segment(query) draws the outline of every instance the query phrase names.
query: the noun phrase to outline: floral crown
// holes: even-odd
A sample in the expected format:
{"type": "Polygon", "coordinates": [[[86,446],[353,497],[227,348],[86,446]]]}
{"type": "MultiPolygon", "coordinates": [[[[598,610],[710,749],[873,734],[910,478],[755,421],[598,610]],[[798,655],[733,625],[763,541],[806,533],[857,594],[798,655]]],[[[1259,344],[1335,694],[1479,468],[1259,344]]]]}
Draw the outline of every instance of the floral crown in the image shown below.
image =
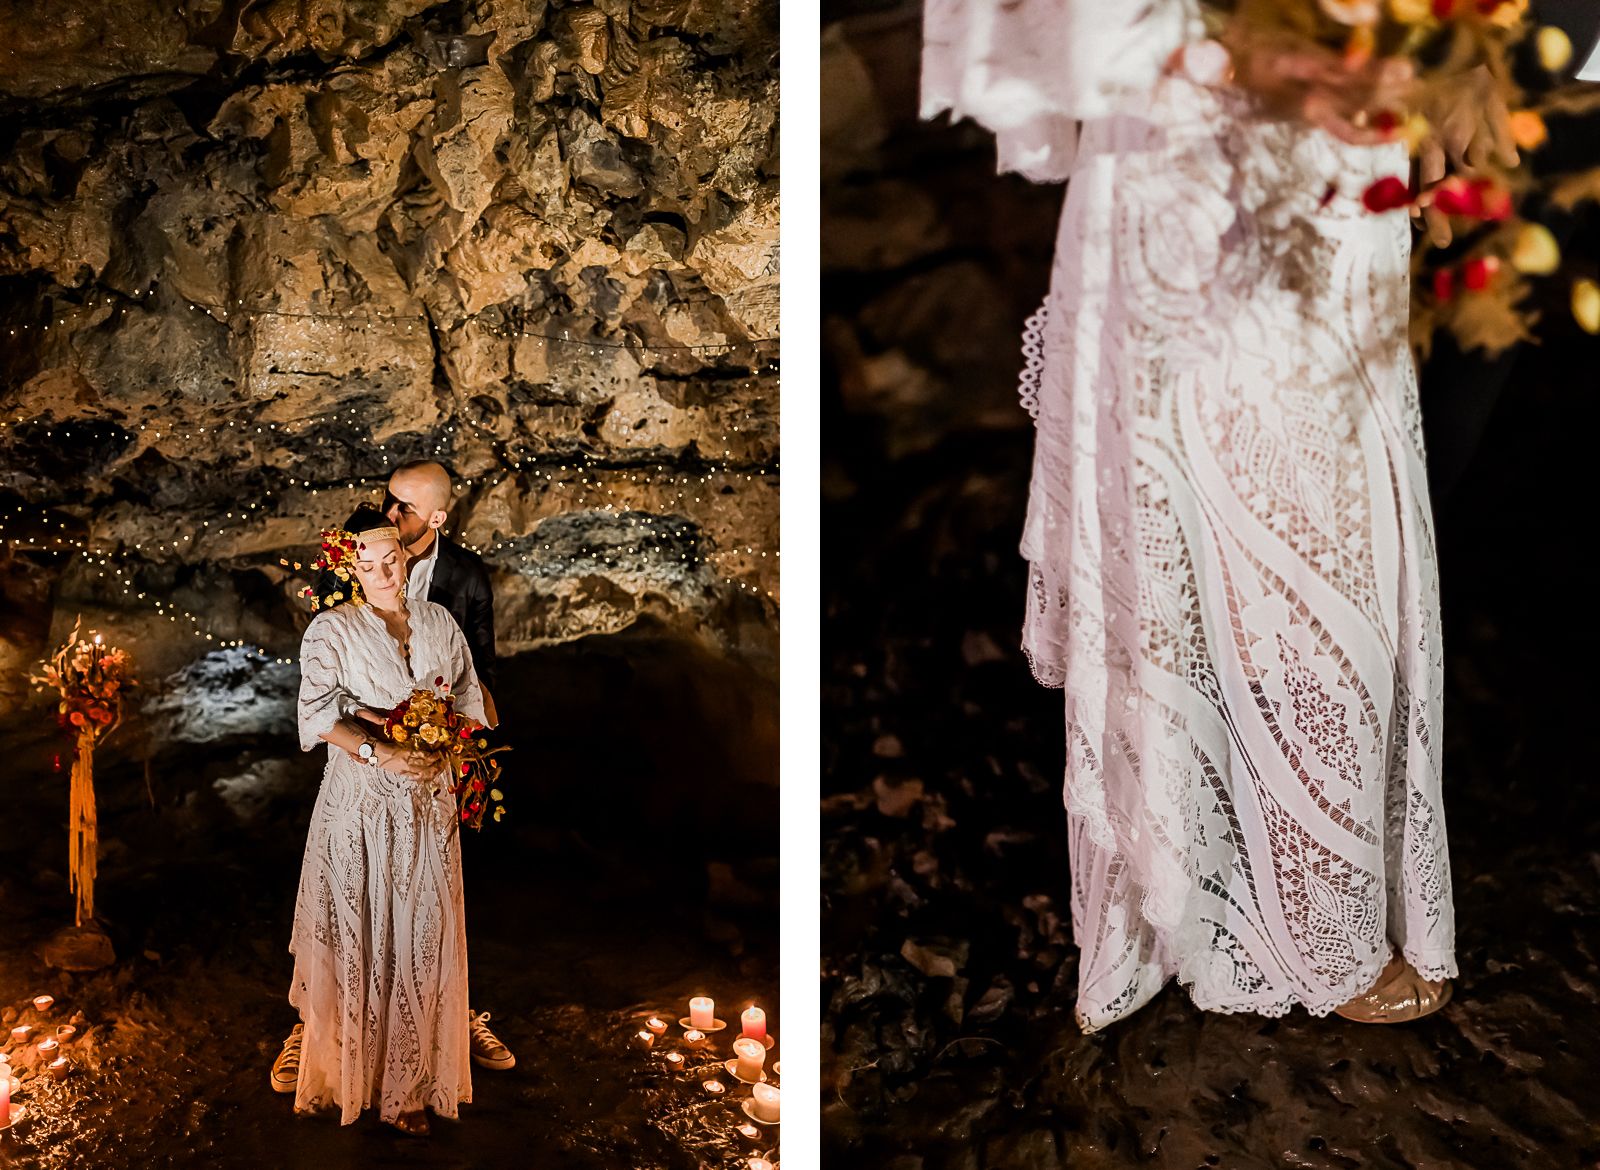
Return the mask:
{"type": "Polygon", "coordinates": [[[313,568],[333,574],[344,585],[324,596],[319,596],[314,586],[309,586],[301,591],[301,595],[310,598],[312,609],[316,610],[323,606],[332,606],[347,599],[357,605],[362,605],[365,601],[359,581],[355,578],[352,567],[360,551],[367,542],[388,539],[400,540],[400,533],[396,527],[386,526],[353,533],[340,528],[322,529],[321,534],[321,553],[313,564],[313,568]]]}

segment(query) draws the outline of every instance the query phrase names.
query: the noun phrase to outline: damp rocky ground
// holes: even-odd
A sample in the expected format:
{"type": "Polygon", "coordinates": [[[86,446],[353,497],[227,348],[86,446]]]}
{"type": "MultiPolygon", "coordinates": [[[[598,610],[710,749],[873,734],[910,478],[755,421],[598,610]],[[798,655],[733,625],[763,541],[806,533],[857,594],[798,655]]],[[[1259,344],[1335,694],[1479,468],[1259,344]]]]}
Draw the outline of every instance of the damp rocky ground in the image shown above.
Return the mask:
{"type": "MultiPolygon", "coordinates": [[[[1600,789],[1589,753],[1597,637],[1575,561],[1588,526],[1595,345],[1550,315],[1545,343],[1518,356],[1478,447],[1463,444],[1475,409],[1443,363],[1424,372],[1444,592],[1446,781],[1461,977],[1444,1012],[1409,1027],[1372,1027],[1296,1012],[1284,1018],[1200,1013],[1177,986],[1104,1033],[1084,1037],[1072,1020],[1078,965],[1071,937],[1060,694],[1034,684],[1018,646],[1026,576],[1017,548],[1028,484],[1032,434],[1014,395],[1022,321],[1044,294],[1061,190],[994,176],[992,143],[975,128],[915,123],[916,5],[837,0],[823,31],[824,119],[824,342],[823,983],[823,1160],[833,1170],[1108,1170],[1125,1167],[1330,1170],[1492,1170],[1600,1165],[1594,1052],[1600,1040],[1600,789]]],[[[1590,213],[1568,252],[1591,267],[1600,242],[1590,213]]]]}
{"type": "Polygon", "coordinates": [[[342,1128],[335,1116],[295,1117],[290,1098],[269,1091],[268,1070],[296,1016],[286,1000],[292,959],[286,950],[305,827],[321,768],[270,726],[251,731],[236,708],[231,729],[207,743],[193,722],[151,748],[109,745],[97,774],[102,842],[97,907],[118,953],[112,968],[77,975],[47,969],[36,948],[72,914],[65,872],[66,775],[52,770],[61,743],[43,718],[32,730],[11,725],[2,744],[8,768],[0,817],[0,1006],[8,1025],[76,1022],[79,1032],[62,1048],[75,1067],[65,1083],[36,1078],[33,1053],[13,1044],[29,1118],[0,1141],[0,1167],[439,1167],[660,1168],[742,1167],[747,1156],[776,1149],[778,1129],[741,1136],[743,1087],[714,1100],[700,1086],[731,1053],[732,1026],[705,1051],[682,1049],[676,1024],[650,1053],[628,1045],[646,1016],[682,1017],[692,994],[714,995],[722,1019],[753,1001],[765,1007],[773,1034],[782,1036],[777,987],[775,755],[769,753],[772,688],[675,640],[597,638],[501,664],[513,712],[507,818],[463,842],[472,1002],[518,1057],[512,1071],[473,1070],[474,1101],[427,1139],[408,1138],[370,1118],[342,1128]],[[662,1052],[686,1051],[687,1071],[667,1072],[662,1052]],[[56,999],[43,1015],[29,1001],[41,993],[56,999]]]}

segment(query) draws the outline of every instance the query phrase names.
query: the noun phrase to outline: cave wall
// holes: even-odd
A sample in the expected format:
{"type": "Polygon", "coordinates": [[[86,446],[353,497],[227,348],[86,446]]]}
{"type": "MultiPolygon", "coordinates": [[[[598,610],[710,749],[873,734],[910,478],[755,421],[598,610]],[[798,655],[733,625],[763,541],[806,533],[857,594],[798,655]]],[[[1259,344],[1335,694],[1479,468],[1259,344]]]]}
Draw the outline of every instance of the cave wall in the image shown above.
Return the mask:
{"type": "Polygon", "coordinates": [[[459,480],[449,532],[482,552],[494,572],[501,652],[510,654],[651,622],[777,672],[777,20],[772,0],[426,3],[421,0],[205,0],[189,3],[0,3],[0,662],[0,710],[17,708],[26,667],[81,614],[134,650],[148,674],[165,675],[235,642],[291,658],[305,619],[294,562],[308,560],[319,530],[380,489],[389,469],[408,458],[438,457],[459,480]]]}

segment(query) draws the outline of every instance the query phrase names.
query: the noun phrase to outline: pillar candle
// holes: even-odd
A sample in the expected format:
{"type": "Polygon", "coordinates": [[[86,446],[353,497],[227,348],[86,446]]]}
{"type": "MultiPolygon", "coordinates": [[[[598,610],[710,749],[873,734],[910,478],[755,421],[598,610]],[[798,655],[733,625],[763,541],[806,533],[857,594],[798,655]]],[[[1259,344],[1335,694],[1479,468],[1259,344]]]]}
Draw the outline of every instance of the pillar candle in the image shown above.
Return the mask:
{"type": "Polygon", "coordinates": [[[0,1122],[5,1126],[9,1126],[10,1112],[10,1070],[8,1066],[0,1064],[0,1122]]]}
{"type": "Polygon", "coordinates": [[[708,997],[694,997],[689,1002],[690,1010],[689,1017],[692,1028],[703,1030],[710,1029],[714,1026],[714,1001],[708,997]]]}
{"type": "Polygon", "coordinates": [[[752,1090],[752,1111],[758,1120],[773,1123],[780,1122],[780,1089],[766,1084],[756,1084],[752,1090]]]}
{"type": "Polygon", "coordinates": [[[766,1025],[765,1014],[763,1010],[752,1005],[743,1012],[741,1018],[743,1035],[758,1040],[764,1039],[766,1035],[766,1025]]]}
{"type": "Polygon", "coordinates": [[[765,1046],[758,1040],[741,1037],[735,1041],[733,1046],[736,1059],[735,1075],[746,1081],[761,1081],[766,1051],[765,1046]]]}

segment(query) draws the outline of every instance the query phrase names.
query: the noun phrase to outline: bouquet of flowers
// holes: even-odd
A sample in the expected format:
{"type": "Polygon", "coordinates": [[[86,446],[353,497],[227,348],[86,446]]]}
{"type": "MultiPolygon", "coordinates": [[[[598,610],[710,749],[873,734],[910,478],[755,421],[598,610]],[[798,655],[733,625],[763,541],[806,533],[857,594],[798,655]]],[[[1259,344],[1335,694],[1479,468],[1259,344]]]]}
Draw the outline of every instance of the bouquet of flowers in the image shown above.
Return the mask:
{"type": "Polygon", "coordinates": [[[79,640],[80,621],[75,624],[67,641],[48,659],[41,663],[42,673],[29,678],[38,690],[53,689],[59,694],[58,721],[62,727],[80,736],[87,734],[92,740],[110,734],[121,721],[123,692],[138,685],[132,674],[132,662],[126,651],[105,645],[102,635],[96,633],[92,640],[79,640]]]}
{"type": "Polygon", "coordinates": [[[503,746],[491,748],[481,734],[484,726],[457,711],[447,683],[441,676],[434,680],[436,690],[418,689],[385,715],[382,730],[386,739],[449,774],[461,824],[479,830],[489,802],[494,803],[494,820],[504,817],[503,794],[498,786],[501,764],[491,757],[509,749],[503,746]]]}
{"type": "Polygon", "coordinates": [[[80,927],[94,918],[94,883],[97,870],[97,825],[92,770],[95,742],[111,733],[122,721],[124,692],[136,686],[130,656],[122,649],[105,645],[102,635],[95,634],[92,640],[79,640],[81,618],[74,626],[67,642],[41,664],[42,673],[29,678],[39,690],[53,689],[60,695],[57,707],[59,725],[76,735],[69,795],[69,885],[76,899],[76,924],[80,927]]]}
{"type": "Polygon", "coordinates": [[[1406,82],[1354,116],[1357,125],[1386,139],[1406,142],[1414,161],[1411,175],[1385,177],[1361,193],[1366,207],[1375,214],[1403,208],[1427,220],[1429,229],[1414,251],[1412,339],[1419,356],[1426,356],[1436,329],[1449,330],[1464,348],[1481,348],[1491,356],[1531,336],[1538,314],[1525,307],[1534,279],[1567,270],[1569,311],[1581,329],[1600,334],[1600,289],[1591,265],[1572,264],[1563,259],[1555,236],[1535,218],[1547,209],[1568,210],[1582,200],[1600,198],[1600,168],[1573,174],[1534,174],[1526,161],[1547,139],[1546,114],[1576,114],[1600,105],[1600,87],[1565,84],[1562,74],[1572,58],[1572,44],[1558,27],[1530,27],[1527,0],[1203,0],[1209,30],[1230,49],[1237,70],[1251,72],[1256,58],[1269,64],[1286,45],[1316,50],[1354,74],[1387,63],[1401,63],[1406,82]],[[1457,162],[1470,173],[1448,173],[1443,144],[1476,141],[1457,162]]]}

